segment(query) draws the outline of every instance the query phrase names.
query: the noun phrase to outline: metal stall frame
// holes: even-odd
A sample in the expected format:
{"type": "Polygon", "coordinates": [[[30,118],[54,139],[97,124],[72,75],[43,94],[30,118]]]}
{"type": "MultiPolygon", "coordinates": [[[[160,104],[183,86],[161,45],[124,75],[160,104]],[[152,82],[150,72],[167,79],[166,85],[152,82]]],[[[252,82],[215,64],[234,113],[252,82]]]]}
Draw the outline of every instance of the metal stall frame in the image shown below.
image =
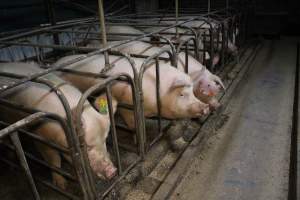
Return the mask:
{"type": "MultiPolygon", "coordinates": [[[[138,116],[139,104],[139,99],[137,89],[136,91],[135,81],[131,79],[127,74],[121,74],[116,76],[109,78],[102,83],[102,82],[94,86],[88,90],[83,95],[78,104],[78,108],[82,109],[83,103],[83,99],[85,99],[92,93],[99,90],[99,88],[106,87],[106,93],[108,97],[109,105],[109,111],[112,111],[111,100],[111,94],[107,94],[111,91],[109,90],[107,85],[109,85],[117,79],[121,79],[123,77],[122,81],[124,81],[124,77],[126,78],[130,86],[131,84],[133,99],[134,103],[132,107],[134,111],[136,122],[137,128],[136,128],[138,139],[138,143],[139,147],[137,151],[140,155],[140,159],[139,159],[128,167],[124,172],[122,172],[120,162],[120,157],[118,148],[117,143],[118,145],[115,129],[115,125],[113,117],[110,112],[110,119],[112,124],[113,142],[114,140],[113,146],[115,150],[119,172],[119,176],[116,181],[114,181],[108,189],[104,191],[101,198],[104,198],[123,177],[141,160],[143,159],[144,155],[144,147],[142,142],[143,136],[143,127],[144,127],[142,117],[138,116]]],[[[84,141],[84,135],[80,125],[82,123],[76,123],[75,128],[73,125],[74,119],[69,119],[72,118],[71,112],[67,105],[65,105],[67,116],[69,116],[68,124],[73,128],[70,129],[76,131],[79,138],[77,139],[79,143],[82,152],[84,152],[83,155],[84,162],[78,162],[81,163],[89,163],[87,158],[85,142],[84,141]]],[[[51,86],[51,82],[46,81],[42,78],[33,78],[38,77],[48,73],[45,73],[46,70],[38,75],[34,74],[29,77],[11,74],[9,73],[0,73],[0,75],[3,75],[15,78],[21,78],[21,82],[25,79],[33,79],[37,82],[42,83],[47,85],[57,93],[61,99],[63,103],[67,104],[62,93],[61,93],[57,87],[51,86]]],[[[86,192],[92,196],[84,199],[96,199],[97,195],[95,187],[95,184],[89,164],[86,169],[85,172],[88,178],[89,186],[87,186],[90,191],[86,192]]],[[[135,74],[137,74],[134,61],[128,56],[124,55],[130,63],[135,74]]],[[[100,77],[105,78],[99,74],[92,74],[84,73],[81,75],[87,76],[100,77]]],[[[81,117],[82,110],[79,112],[77,111],[75,122],[81,117]]],[[[9,88],[14,88],[11,86],[7,86],[2,87],[3,90],[7,90],[9,88]]],[[[19,85],[17,81],[12,84],[19,85]]],[[[62,194],[67,194],[63,191],[58,191],[64,193],[62,194]]],[[[66,70],[67,72],[71,72],[70,70],[66,70]]],[[[51,73],[51,70],[47,71],[51,73]]]]}
{"type": "MultiPolygon", "coordinates": [[[[65,110],[66,118],[64,124],[69,124],[63,126],[66,136],[67,142],[70,147],[71,151],[70,150],[72,162],[77,176],[79,180],[79,184],[82,190],[83,195],[85,199],[94,199],[90,195],[92,194],[90,182],[87,175],[87,164],[83,161],[84,157],[80,149],[80,145],[75,129],[73,125],[73,121],[72,111],[70,107],[66,98],[60,89],[51,82],[47,80],[42,78],[37,77],[31,80],[32,81],[41,84],[45,85],[50,88],[51,91],[55,92],[55,93],[61,102],[65,110]]],[[[27,108],[21,105],[14,104],[2,99],[1,98],[0,103],[5,105],[28,113],[39,112],[41,111],[31,108],[27,108]]],[[[0,72],[1,76],[23,80],[30,77],[25,76],[8,73],[0,72]]],[[[71,195],[67,192],[64,191],[50,183],[47,183],[48,186],[51,186],[51,188],[63,195],[70,198],[75,198],[71,193],[71,195]]],[[[7,85],[1,86],[6,90],[13,88],[14,87],[6,87],[7,85]]],[[[51,170],[54,170],[62,175],[66,175],[61,173],[54,168],[50,167],[51,170]]],[[[11,84],[15,84],[23,81],[16,81],[11,84]]],[[[43,164],[48,167],[51,165],[43,164]]]]}

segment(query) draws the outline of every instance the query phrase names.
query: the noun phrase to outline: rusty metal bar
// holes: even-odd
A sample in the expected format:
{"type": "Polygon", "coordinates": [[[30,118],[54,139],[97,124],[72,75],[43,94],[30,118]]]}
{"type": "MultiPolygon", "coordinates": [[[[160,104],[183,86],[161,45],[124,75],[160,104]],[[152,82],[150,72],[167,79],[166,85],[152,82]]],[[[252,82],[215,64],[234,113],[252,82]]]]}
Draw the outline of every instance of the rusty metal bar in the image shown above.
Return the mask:
{"type": "MultiPolygon", "coordinates": [[[[176,25],[178,23],[178,18],[179,16],[178,11],[179,7],[178,9],[179,4],[178,6],[178,0],[175,0],[175,10],[176,8],[175,13],[176,23],[175,21],[176,25]]],[[[178,36],[178,27],[176,26],[176,39],[178,36]]]]}
{"type": "MultiPolygon", "coordinates": [[[[111,85],[107,85],[109,86],[106,86],[106,93],[108,102],[109,114],[110,121],[111,125],[111,130],[113,142],[113,146],[114,152],[116,156],[117,163],[118,169],[118,175],[121,175],[122,173],[122,168],[120,154],[119,150],[118,141],[116,130],[116,125],[114,117],[114,112],[112,104],[112,100],[111,85]]],[[[134,95],[133,93],[132,97],[134,95]]]]}
{"type": "MultiPolygon", "coordinates": [[[[103,47],[106,48],[107,46],[106,30],[105,23],[104,15],[103,4],[102,0],[98,0],[99,17],[101,32],[103,47]]],[[[105,68],[109,68],[110,66],[109,60],[109,56],[107,51],[104,52],[105,64],[105,68]]]]}

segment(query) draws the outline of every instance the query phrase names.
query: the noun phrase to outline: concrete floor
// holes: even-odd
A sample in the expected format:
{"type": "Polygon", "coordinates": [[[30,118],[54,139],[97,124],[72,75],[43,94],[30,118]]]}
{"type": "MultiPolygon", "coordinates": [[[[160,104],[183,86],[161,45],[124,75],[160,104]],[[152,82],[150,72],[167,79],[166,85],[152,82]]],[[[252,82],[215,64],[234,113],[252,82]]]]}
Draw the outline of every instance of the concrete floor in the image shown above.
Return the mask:
{"type": "Polygon", "coordinates": [[[173,183],[177,185],[168,199],[197,200],[268,200],[287,199],[290,155],[290,140],[292,121],[294,86],[294,78],[296,63],[296,42],[290,39],[283,39],[275,41],[267,41],[253,63],[249,72],[246,77],[236,90],[234,95],[228,105],[225,109],[223,114],[228,115],[229,119],[225,125],[219,130],[216,136],[210,139],[205,150],[196,153],[190,166],[179,183],[173,183]]]}

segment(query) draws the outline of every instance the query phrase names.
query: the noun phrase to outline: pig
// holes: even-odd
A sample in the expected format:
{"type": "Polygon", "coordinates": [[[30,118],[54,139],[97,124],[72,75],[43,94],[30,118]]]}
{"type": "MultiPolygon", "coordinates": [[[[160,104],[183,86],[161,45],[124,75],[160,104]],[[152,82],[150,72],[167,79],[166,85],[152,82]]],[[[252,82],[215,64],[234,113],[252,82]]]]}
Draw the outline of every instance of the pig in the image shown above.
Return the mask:
{"type": "MultiPolygon", "coordinates": [[[[188,118],[193,118],[208,114],[209,110],[209,106],[196,98],[193,93],[192,82],[189,76],[188,76],[170,65],[170,62],[160,61],[159,60],[160,66],[159,70],[161,75],[160,82],[161,112],[162,116],[169,119],[188,118]]],[[[143,85],[143,99],[144,113],[146,117],[156,116],[158,114],[156,98],[156,92],[155,79],[156,81],[155,67],[151,67],[145,71],[142,83],[143,85]]],[[[71,65],[67,66],[68,69],[72,69],[77,71],[97,73],[101,72],[104,66],[104,56],[102,55],[95,55],[71,65]]],[[[58,74],[64,79],[69,81],[82,91],[84,91],[101,80],[90,77],[82,77],[75,74],[62,72],[58,74]]],[[[112,87],[112,92],[117,101],[122,103],[133,104],[131,87],[127,83],[119,82],[112,87]]],[[[133,77],[133,74],[131,66],[126,59],[118,56],[110,56],[109,58],[114,67],[105,74],[110,75],[114,75],[122,73],[126,73],[133,77]]],[[[120,113],[129,128],[133,129],[135,127],[134,118],[132,112],[121,108],[120,113]]],[[[81,56],[83,55],[73,55],[64,57],[57,61],[54,65],[58,65],[81,56]]],[[[145,59],[136,58],[134,60],[139,71],[144,60],[145,59]]],[[[148,66],[154,66],[153,62],[148,66]]]]}
{"type": "MultiPolygon", "coordinates": [[[[191,78],[193,82],[193,90],[196,97],[201,101],[209,105],[211,110],[215,110],[221,105],[216,98],[215,98],[219,92],[223,89],[225,90],[225,86],[219,77],[213,74],[203,65],[192,57],[193,56],[188,55],[189,64],[188,69],[188,74],[191,78]]],[[[140,54],[150,56],[157,52],[162,51],[162,48],[157,47],[147,43],[139,41],[134,41],[120,46],[115,49],[124,53],[140,54]]],[[[179,61],[178,64],[178,69],[184,72],[185,70],[185,53],[181,52],[178,56],[179,61]]],[[[167,57],[169,56],[163,53],[161,57],[167,57]]]]}
{"type": "MultiPolygon", "coordinates": [[[[226,89],[223,83],[219,77],[213,74],[208,70],[200,63],[191,56],[189,55],[189,64],[188,68],[189,73],[188,73],[191,78],[193,82],[194,88],[194,92],[197,98],[205,103],[209,104],[212,110],[214,110],[218,108],[220,104],[218,102],[214,97],[219,93],[221,89],[226,89]]],[[[157,52],[161,51],[163,49],[147,43],[139,41],[135,41],[120,46],[115,49],[124,53],[140,54],[150,56],[157,52]]],[[[181,52],[178,57],[179,59],[178,68],[182,71],[184,71],[185,65],[185,53],[181,52]]],[[[167,59],[168,55],[163,53],[161,57],[166,57],[167,59]]]]}
{"type": "MultiPolygon", "coordinates": [[[[193,28],[197,31],[197,33],[201,35],[205,34],[209,34],[208,28],[209,30],[210,26],[205,20],[192,20],[194,21],[190,21],[183,24],[184,25],[188,27],[193,28]]],[[[233,36],[233,40],[232,42],[229,38],[228,41],[228,52],[234,56],[237,56],[238,54],[238,49],[236,45],[235,46],[236,34],[234,34],[233,36]]],[[[212,22],[211,23],[213,30],[216,31],[217,28],[220,28],[221,25],[215,20],[211,19],[207,19],[212,22]]],[[[170,25],[175,23],[175,21],[165,21],[162,23],[170,24],[170,25]]],[[[220,33],[218,37],[220,42],[222,41],[222,33],[220,33]]],[[[218,45],[217,47],[220,51],[221,45],[218,45]]],[[[235,33],[238,33],[238,29],[237,30],[236,28],[235,33]]],[[[215,42],[217,42],[217,40],[215,37],[215,42]]],[[[209,38],[207,38],[207,41],[209,41],[209,38]]],[[[184,21],[180,21],[178,22],[182,22],[184,21]]],[[[226,23],[225,26],[227,25],[226,23]]],[[[213,32],[215,33],[217,32],[213,32]]]]}
{"type": "Polygon", "coordinates": [[[106,27],[106,32],[112,35],[109,35],[109,39],[112,40],[125,40],[130,39],[139,35],[143,35],[145,33],[141,31],[130,26],[115,25],[111,25],[106,27]],[[131,36],[121,35],[117,35],[117,33],[124,34],[135,34],[131,36]]]}
{"type": "MultiPolygon", "coordinates": [[[[165,37],[169,39],[174,42],[178,42],[179,43],[186,40],[193,36],[181,36],[179,35],[179,39],[178,37],[177,39],[175,35],[161,34],[165,37]]],[[[204,60],[209,60],[210,58],[210,54],[207,52],[203,53],[202,51],[199,51],[199,60],[203,61],[204,60]]],[[[144,32],[149,33],[163,29],[160,27],[152,27],[143,30],[144,32]]],[[[201,36],[199,36],[197,41],[198,45],[197,43],[199,49],[204,49],[204,44],[203,44],[201,36]]],[[[190,31],[185,29],[179,28],[177,28],[178,29],[178,33],[180,34],[184,34],[191,33],[190,31]]],[[[162,32],[163,33],[170,33],[174,34],[176,33],[176,28],[170,28],[162,32]]],[[[217,64],[219,60],[218,55],[214,57],[214,61],[213,65],[215,65],[217,64]]],[[[163,42],[166,42],[162,40],[160,40],[163,42]]],[[[190,44],[193,44],[191,41],[190,44]]]]}
{"type": "MultiPolygon", "coordinates": [[[[84,110],[82,114],[81,121],[84,133],[84,139],[87,145],[87,153],[92,170],[100,178],[110,179],[116,175],[116,169],[111,161],[106,148],[106,140],[110,127],[109,114],[101,114],[92,107],[89,102],[85,102],[84,110]]],[[[55,114],[63,118],[66,118],[66,114],[62,104],[57,95],[47,86],[42,84],[31,82],[27,82],[21,85],[3,92],[0,95],[0,97],[23,106],[28,107],[55,114]]],[[[45,120],[37,126],[32,127],[31,131],[40,136],[59,145],[67,148],[68,146],[65,133],[62,128],[57,122],[45,120]]],[[[42,77],[42,78],[55,84],[57,88],[59,88],[65,96],[72,110],[75,110],[80,98],[81,98],[82,94],[78,89],[53,74],[49,74],[42,77]]],[[[0,72],[12,73],[22,75],[28,75],[42,71],[37,64],[32,62],[28,63],[0,63],[0,72]]],[[[38,149],[45,160],[52,165],[61,169],[61,158],[59,152],[43,144],[36,142],[37,149],[38,149]]],[[[0,106],[1,110],[0,117],[3,121],[7,121],[11,123],[21,119],[25,117],[23,112],[10,109],[4,106],[0,106]]],[[[58,173],[52,172],[53,183],[64,190],[67,184],[66,180],[58,173]]],[[[1,84],[9,83],[16,80],[2,76],[0,80],[1,84]]],[[[99,108],[98,100],[106,97],[102,95],[96,99],[95,107],[99,108]]],[[[116,100],[113,98],[113,106],[115,111],[117,104],[116,100]]],[[[62,155],[68,160],[71,161],[70,157],[66,155],[62,155]]]]}

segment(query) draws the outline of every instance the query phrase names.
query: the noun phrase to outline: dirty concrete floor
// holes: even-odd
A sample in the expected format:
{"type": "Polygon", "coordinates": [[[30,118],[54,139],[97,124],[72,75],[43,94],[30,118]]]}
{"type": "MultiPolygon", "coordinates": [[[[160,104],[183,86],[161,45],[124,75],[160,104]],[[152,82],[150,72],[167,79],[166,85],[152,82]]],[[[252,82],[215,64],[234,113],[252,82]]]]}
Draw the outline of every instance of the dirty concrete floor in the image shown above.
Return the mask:
{"type": "Polygon", "coordinates": [[[221,128],[216,136],[210,139],[204,151],[195,153],[195,157],[181,180],[173,191],[168,199],[193,200],[260,200],[287,199],[288,186],[290,147],[290,137],[291,131],[294,88],[294,77],[296,65],[296,42],[290,39],[284,39],[275,41],[266,41],[262,49],[258,54],[252,65],[250,70],[246,77],[236,90],[234,95],[223,113],[230,116],[228,122],[221,128]]]}

